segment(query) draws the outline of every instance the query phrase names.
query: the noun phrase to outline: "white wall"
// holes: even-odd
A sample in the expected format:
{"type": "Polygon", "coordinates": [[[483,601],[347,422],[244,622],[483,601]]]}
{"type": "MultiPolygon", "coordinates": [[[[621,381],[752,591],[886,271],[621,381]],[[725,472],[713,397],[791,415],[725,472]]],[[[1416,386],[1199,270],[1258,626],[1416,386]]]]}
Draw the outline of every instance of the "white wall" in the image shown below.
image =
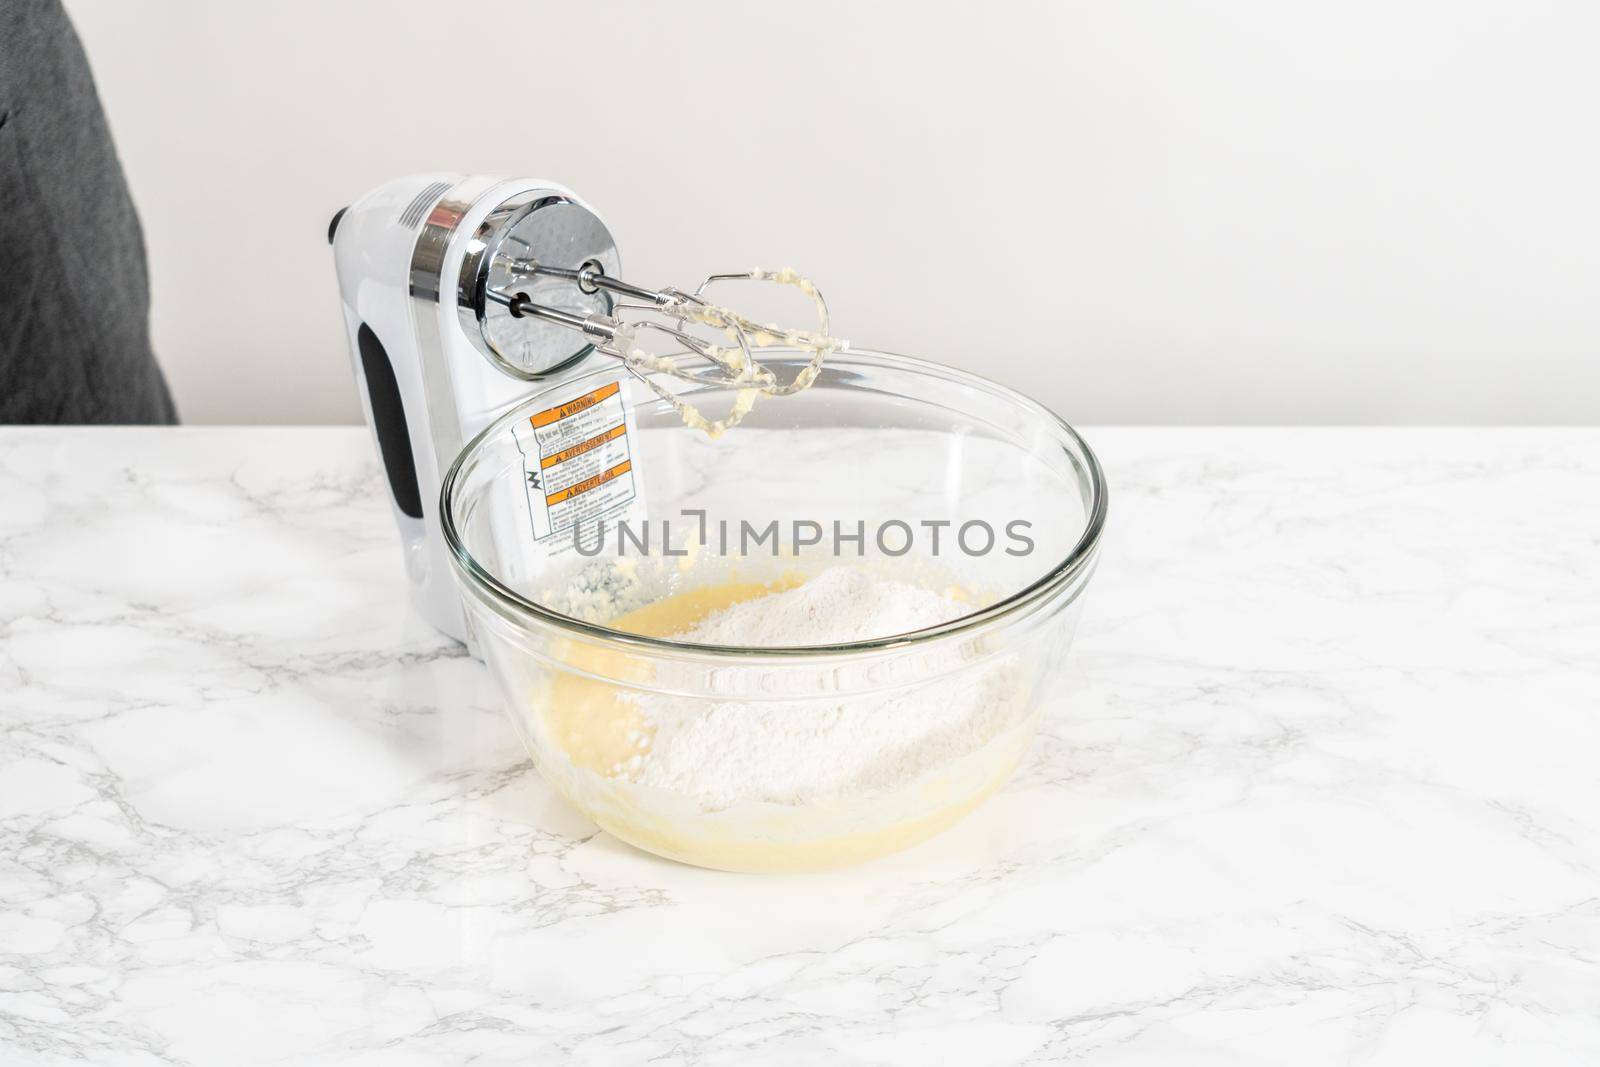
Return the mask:
{"type": "Polygon", "coordinates": [[[685,281],[715,268],[792,263],[817,277],[852,340],[976,368],[1038,396],[1076,422],[1597,422],[1600,411],[1600,4],[1469,0],[1016,3],[838,2],[513,3],[496,0],[233,3],[199,0],[72,0],[142,215],[154,268],[155,341],[189,422],[323,422],[359,417],[340,331],[325,225],[334,210],[387,177],[436,168],[544,175],[579,188],[608,214],[632,273],[649,282],[685,281]]]}

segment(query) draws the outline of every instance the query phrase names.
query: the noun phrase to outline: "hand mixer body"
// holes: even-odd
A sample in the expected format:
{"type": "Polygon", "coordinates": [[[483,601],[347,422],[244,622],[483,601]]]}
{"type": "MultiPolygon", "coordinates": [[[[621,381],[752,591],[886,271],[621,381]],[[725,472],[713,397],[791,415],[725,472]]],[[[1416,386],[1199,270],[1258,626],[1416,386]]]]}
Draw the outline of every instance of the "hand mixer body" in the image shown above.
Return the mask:
{"type": "MultiPolygon", "coordinates": [[[[439,522],[439,491],[443,475],[465,444],[497,416],[533,390],[531,382],[558,376],[590,351],[581,335],[517,316],[487,300],[485,294],[515,284],[536,284],[506,271],[504,249],[515,248],[521,261],[537,254],[576,265],[590,258],[614,274],[619,267],[615,246],[600,219],[569,190],[545,181],[429,174],[394,181],[376,189],[336,216],[331,233],[349,346],[363,409],[382,459],[414,603],[426,620],[459,641],[469,639],[439,522]]],[[[566,302],[574,313],[607,310],[606,298],[570,288],[549,298],[566,302]]]]}

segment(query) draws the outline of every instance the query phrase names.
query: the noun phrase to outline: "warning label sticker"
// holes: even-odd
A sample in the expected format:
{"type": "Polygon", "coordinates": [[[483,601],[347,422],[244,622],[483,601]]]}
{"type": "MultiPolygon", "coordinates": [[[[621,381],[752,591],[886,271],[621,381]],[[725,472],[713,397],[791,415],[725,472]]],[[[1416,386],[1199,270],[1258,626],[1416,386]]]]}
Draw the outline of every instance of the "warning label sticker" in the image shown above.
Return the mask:
{"type": "Polygon", "coordinates": [[[535,537],[543,543],[561,537],[571,541],[575,523],[586,542],[595,536],[591,529],[594,520],[635,511],[643,503],[638,491],[633,444],[637,434],[619,382],[613,382],[541,411],[513,425],[513,433],[524,458],[524,484],[535,537]]]}

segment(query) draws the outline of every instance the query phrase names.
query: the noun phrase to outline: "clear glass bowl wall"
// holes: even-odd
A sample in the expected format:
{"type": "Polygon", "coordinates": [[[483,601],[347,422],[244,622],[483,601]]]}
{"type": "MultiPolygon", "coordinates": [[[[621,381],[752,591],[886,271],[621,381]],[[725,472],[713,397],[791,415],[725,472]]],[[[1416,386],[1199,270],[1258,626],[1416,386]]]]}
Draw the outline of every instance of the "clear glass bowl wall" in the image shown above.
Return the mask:
{"type": "MultiPolygon", "coordinates": [[[[598,600],[581,592],[599,568],[615,565],[614,545],[595,558],[551,557],[531,544],[523,464],[510,427],[534,412],[619,378],[612,364],[534,394],[470,443],[445,480],[444,522],[475,643],[503,691],[509,713],[541,774],[570,801],[615,836],[653,853],[704,866],[737,870],[811,869],[862,860],[912,845],[953,823],[1004,782],[1027,749],[1042,711],[1060,706],[1062,665],[1095,560],[1107,502],[1096,458],[1074,431],[1049,411],[1001,385],[935,364],[885,353],[852,352],[835,356],[812,388],[793,397],[760,401],[742,425],[714,441],[682,427],[676,414],[637,380],[620,378],[637,423],[634,474],[654,533],[668,519],[677,538],[699,525],[685,510],[704,510],[711,527],[815,521],[825,532],[823,544],[801,554],[704,550],[690,565],[657,566],[654,585],[633,582],[635,602],[598,600]],[[692,791],[641,785],[610,772],[569,740],[573,715],[603,717],[642,698],[779,707],[785,715],[831,716],[842,702],[939,700],[978,672],[1001,673],[1014,697],[993,734],[891,789],[840,790],[796,804],[769,797],[713,806],[692,791]],[[779,580],[844,562],[966,591],[975,609],[961,619],[917,633],[846,645],[797,649],[701,646],[619,632],[606,625],[617,611],[713,582],[779,580]],[[960,527],[975,521],[996,532],[992,550],[968,553],[956,540],[960,527]],[[835,521],[846,531],[865,528],[865,559],[848,540],[836,559],[831,536],[835,521]],[[911,528],[915,548],[901,557],[877,550],[875,532],[887,523],[889,552],[905,541],[897,522],[911,528]],[[939,553],[930,560],[931,522],[939,524],[939,553]]],[[[698,388],[692,398],[711,412],[732,403],[732,395],[698,388]]],[[[982,527],[971,528],[967,548],[983,548],[982,527]]],[[[774,764],[774,782],[791,771],[774,764]]]]}

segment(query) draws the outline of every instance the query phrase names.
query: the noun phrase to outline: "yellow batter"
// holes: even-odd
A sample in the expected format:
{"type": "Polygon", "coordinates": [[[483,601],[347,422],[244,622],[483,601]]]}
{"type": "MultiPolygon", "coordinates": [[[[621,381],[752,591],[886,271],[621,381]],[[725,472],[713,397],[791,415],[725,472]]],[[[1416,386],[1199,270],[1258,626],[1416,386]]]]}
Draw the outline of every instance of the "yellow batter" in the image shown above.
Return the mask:
{"type": "MultiPolygon", "coordinates": [[[[535,701],[526,736],[542,774],[601,827],[640,849],[696,865],[735,871],[805,870],[836,866],[890,853],[931,837],[966,814],[1008,777],[1031,739],[1036,712],[1018,716],[1019,723],[969,755],[892,793],[801,806],[751,802],[720,811],[702,811],[690,798],[633,782],[639,763],[648,756],[653,731],[625,690],[629,683],[649,687],[657,665],[633,654],[569,642],[561,657],[569,669],[556,671],[535,701]]],[[[717,610],[800,584],[797,574],[771,583],[736,582],[685,591],[616,618],[610,627],[646,636],[663,637],[683,632],[717,610]]]]}

